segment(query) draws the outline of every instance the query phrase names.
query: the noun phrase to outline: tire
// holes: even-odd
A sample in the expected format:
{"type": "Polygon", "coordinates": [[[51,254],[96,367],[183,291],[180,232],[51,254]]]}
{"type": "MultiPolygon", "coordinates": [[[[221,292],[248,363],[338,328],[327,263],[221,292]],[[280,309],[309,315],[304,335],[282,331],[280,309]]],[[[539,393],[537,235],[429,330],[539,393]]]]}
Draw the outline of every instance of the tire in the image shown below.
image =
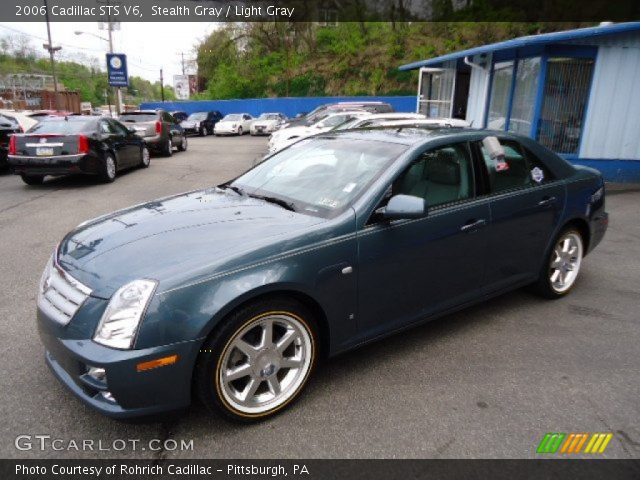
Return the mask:
{"type": "Polygon", "coordinates": [[[25,184],[34,186],[37,185],[42,185],[44,181],[44,176],[42,175],[31,175],[21,174],[21,178],[22,180],[25,184]]]}
{"type": "Polygon", "coordinates": [[[178,151],[182,152],[186,151],[188,147],[188,143],[187,136],[185,133],[182,138],[182,140],[179,146],[178,147],[178,151]]]}
{"type": "Polygon", "coordinates": [[[205,129],[202,127],[200,127],[198,133],[199,136],[201,137],[206,135],[206,129],[205,129]]]}
{"type": "Polygon", "coordinates": [[[169,157],[173,156],[173,143],[170,137],[165,143],[165,145],[163,151],[164,156],[169,157]]]}
{"type": "Polygon", "coordinates": [[[141,156],[140,165],[139,163],[140,168],[148,168],[150,164],[150,153],[147,147],[143,146],[141,150],[141,156]]]}
{"type": "Polygon", "coordinates": [[[106,183],[111,183],[115,180],[116,176],[117,169],[117,165],[115,157],[110,153],[106,153],[101,166],[100,175],[101,180],[106,183]]]}
{"type": "Polygon", "coordinates": [[[243,135],[243,131],[242,127],[238,127],[238,136],[242,136],[243,135]]]}
{"type": "Polygon", "coordinates": [[[199,355],[194,376],[197,395],[210,411],[240,422],[254,422],[275,415],[291,404],[304,388],[316,367],[319,356],[316,321],[309,309],[297,301],[286,298],[274,298],[255,302],[239,309],[223,320],[220,326],[204,343],[199,355]],[[273,343],[264,341],[267,325],[271,325],[273,343]],[[225,377],[231,369],[236,369],[235,379],[224,381],[225,377]],[[240,398],[248,388],[251,392],[249,400],[240,398]],[[243,375],[237,368],[247,368],[247,373],[243,375]],[[238,345],[251,355],[243,354],[238,345]],[[292,366],[283,366],[285,362],[292,366]]]}
{"type": "Polygon", "coordinates": [[[534,286],[537,293],[546,298],[551,299],[557,299],[566,296],[573,288],[579,275],[583,256],[584,256],[584,241],[581,233],[575,227],[570,227],[565,229],[557,236],[541,270],[538,280],[534,286]]]}

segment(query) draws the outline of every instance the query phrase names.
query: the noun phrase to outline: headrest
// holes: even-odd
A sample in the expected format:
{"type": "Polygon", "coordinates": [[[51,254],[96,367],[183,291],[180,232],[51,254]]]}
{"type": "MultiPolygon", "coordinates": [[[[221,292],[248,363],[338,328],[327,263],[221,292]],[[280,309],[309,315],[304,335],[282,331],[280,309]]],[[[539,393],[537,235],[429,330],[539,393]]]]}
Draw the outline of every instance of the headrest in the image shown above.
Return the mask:
{"type": "Polygon", "coordinates": [[[448,185],[459,185],[461,181],[461,176],[459,163],[454,153],[446,150],[440,150],[427,162],[426,169],[426,174],[427,180],[436,183],[448,185]]]}

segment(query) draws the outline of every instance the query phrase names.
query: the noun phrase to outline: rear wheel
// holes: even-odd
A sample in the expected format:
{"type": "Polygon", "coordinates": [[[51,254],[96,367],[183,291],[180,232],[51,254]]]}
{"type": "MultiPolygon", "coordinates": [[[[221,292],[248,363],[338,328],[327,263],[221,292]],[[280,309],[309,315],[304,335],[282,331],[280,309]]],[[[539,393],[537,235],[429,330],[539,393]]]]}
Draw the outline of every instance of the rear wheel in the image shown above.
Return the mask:
{"type": "Polygon", "coordinates": [[[186,151],[188,146],[187,134],[183,134],[181,143],[180,144],[178,147],[178,150],[182,152],[186,151]]]}
{"type": "Polygon", "coordinates": [[[294,300],[283,298],[259,301],[241,309],[226,319],[220,328],[203,345],[196,368],[196,387],[200,399],[212,411],[243,422],[255,421],[275,414],[290,404],[304,388],[317,363],[318,351],[317,328],[312,314],[305,306],[294,300]]]}
{"type": "Polygon", "coordinates": [[[163,152],[165,156],[170,157],[172,156],[173,152],[173,144],[171,139],[170,138],[165,142],[165,146],[163,152]]]}
{"type": "Polygon", "coordinates": [[[107,153],[104,158],[101,169],[100,176],[103,181],[107,183],[110,183],[114,181],[116,177],[116,162],[115,158],[111,153],[107,153]]]}
{"type": "Polygon", "coordinates": [[[149,167],[150,163],[150,153],[147,147],[143,146],[141,150],[141,157],[140,166],[141,168],[145,168],[149,167]]]}
{"type": "Polygon", "coordinates": [[[547,298],[554,299],[567,295],[573,287],[579,274],[583,255],[584,255],[584,244],[582,236],[580,232],[574,228],[567,228],[558,236],[541,272],[536,287],[538,293],[547,298]]]}
{"type": "Polygon", "coordinates": [[[42,175],[31,175],[21,174],[21,177],[22,181],[28,185],[42,185],[44,180],[44,176],[42,175]]]}

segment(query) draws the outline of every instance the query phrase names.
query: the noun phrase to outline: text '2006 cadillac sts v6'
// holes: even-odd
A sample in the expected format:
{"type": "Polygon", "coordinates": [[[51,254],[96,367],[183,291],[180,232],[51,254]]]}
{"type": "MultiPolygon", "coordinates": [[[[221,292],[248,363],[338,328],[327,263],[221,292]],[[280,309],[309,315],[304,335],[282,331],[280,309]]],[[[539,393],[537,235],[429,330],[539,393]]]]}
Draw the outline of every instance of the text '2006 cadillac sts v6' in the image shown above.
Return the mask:
{"type": "Polygon", "coordinates": [[[216,187],[157,200],[91,220],[71,231],[56,249],[42,277],[38,299],[38,322],[48,364],[58,379],[87,404],[112,417],[130,417],[189,406],[193,392],[212,410],[245,421],[268,417],[290,404],[304,387],[321,356],[331,356],[403,328],[531,283],[546,298],[563,297],[574,287],[584,256],[601,241],[609,220],[604,208],[604,183],[598,171],[574,167],[530,139],[501,132],[455,129],[430,130],[411,127],[355,130],[324,134],[295,143],[232,181],[216,187]]]}

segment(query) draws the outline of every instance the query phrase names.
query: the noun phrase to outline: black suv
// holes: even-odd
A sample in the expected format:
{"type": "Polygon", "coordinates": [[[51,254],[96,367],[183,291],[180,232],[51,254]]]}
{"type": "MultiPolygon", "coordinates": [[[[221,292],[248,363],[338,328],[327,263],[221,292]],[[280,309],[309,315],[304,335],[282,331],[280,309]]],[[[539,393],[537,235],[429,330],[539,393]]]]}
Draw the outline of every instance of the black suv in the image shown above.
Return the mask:
{"type": "Polygon", "coordinates": [[[137,135],[144,139],[149,149],[167,156],[172,156],[174,146],[180,151],[185,151],[187,148],[187,137],[185,131],[171,114],[163,110],[140,110],[121,114],[119,120],[129,127],[133,129],[137,135]]]}
{"type": "Polygon", "coordinates": [[[214,132],[214,125],[223,117],[220,111],[210,111],[208,112],[195,112],[189,115],[187,119],[182,121],[181,125],[186,133],[190,133],[197,134],[201,136],[212,135],[214,132]]]}
{"type": "Polygon", "coordinates": [[[22,130],[17,122],[13,118],[0,114],[0,170],[4,170],[8,168],[7,157],[10,135],[17,133],[22,133],[22,130]]]}

